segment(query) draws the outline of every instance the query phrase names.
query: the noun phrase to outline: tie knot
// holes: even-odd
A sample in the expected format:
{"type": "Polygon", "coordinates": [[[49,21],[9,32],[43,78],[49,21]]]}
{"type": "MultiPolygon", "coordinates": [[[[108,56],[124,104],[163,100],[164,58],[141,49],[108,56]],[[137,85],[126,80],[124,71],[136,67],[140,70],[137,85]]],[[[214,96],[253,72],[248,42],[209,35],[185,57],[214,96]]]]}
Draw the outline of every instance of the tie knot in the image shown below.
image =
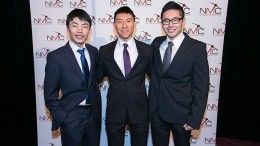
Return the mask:
{"type": "Polygon", "coordinates": [[[125,43],[123,45],[125,50],[128,46],[128,45],[129,44],[125,43]]]}
{"type": "Polygon", "coordinates": [[[173,42],[171,41],[169,41],[168,44],[169,46],[173,46],[173,42]]]}
{"type": "Polygon", "coordinates": [[[82,50],[81,48],[76,51],[78,52],[82,55],[84,55],[84,47],[82,50]]]}

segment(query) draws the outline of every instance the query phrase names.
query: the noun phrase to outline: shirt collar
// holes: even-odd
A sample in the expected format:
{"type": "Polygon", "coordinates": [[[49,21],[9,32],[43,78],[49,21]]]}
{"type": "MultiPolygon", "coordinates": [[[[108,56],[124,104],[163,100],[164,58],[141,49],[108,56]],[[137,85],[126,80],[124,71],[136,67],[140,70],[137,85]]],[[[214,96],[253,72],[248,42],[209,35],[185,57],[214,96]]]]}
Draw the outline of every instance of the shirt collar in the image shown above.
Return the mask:
{"type": "Polygon", "coordinates": [[[173,39],[175,40],[170,40],[168,36],[167,37],[165,41],[163,43],[167,45],[168,47],[168,42],[170,41],[174,42],[173,43],[176,48],[179,48],[185,36],[182,32],[180,35],[179,35],[175,38],[173,39]]]}
{"type": "MultiPolygon", "coordinates": [[[[74,52],[78,52],[76,51],[80,48],[71,41],[69,41],[69,44],[73,51],[74,52]]],[[[85,47],[86,46],[82,47],[85,48],[85,47]]]]}
{"type": "Polygon", "coordinates": [[[131,47],[133,46],[135,42],[133,36],[131,39],[126,42],[125,43],[122,39],[118,38],[117,45],[120,45],[118,46],[123,47],[123,44],[126,43],[128,44],[129,48],[133,48],[131,47]]]}

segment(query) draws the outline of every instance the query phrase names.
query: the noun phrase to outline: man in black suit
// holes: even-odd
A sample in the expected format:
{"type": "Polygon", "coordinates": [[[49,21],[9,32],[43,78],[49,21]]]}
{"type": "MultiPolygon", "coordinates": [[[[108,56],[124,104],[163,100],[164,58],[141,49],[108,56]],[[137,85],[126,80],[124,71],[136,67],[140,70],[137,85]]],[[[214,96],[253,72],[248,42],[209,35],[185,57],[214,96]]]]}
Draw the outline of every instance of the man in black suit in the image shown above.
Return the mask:
{"type": "Polygon", "coordinates": [[[178,4],[172,1],[170,1],[164,5],[161,12],[162,28],[167,36],[156,37],[151,44],[154,49],[154,66],[152,72],[149,89],[149,109],[151,121],[151,129],[153,146],[169,146],[169,141],[170,131],[172,131],[175,146],[189,146],[190,144],[189,140],[192,129],[200,129],[200,124],[204,114],[207,102],[209,87],[209,68],[207,59],[206,44],[197,40],[190,38],[187,34],[183,32],[185,24],[184,12],[182,7],[178,4]]]}
{"type": "Polygon", "coordinates": [[[100,142],[101,122],[101,96],[96,77],[96,69],[98,49],[90,44],[85,44],[86,41],[91,28],[91,18],[83,9],[73,9],[67,16],[66,24],[68,33],[71,39],[63,46],[51,52],[47,56],[47,61],[45,69],[44,88],[44,92],[45,104],[52,117],[52,132],[60,128],[62,145],[65,146],[99,146],[100,142]],[[61,90],[62,96],[58,98],[61,90]],[[80,52],[84,52],[81,55],[80,52]]]}
{"type": "Polygon", "coordinates": [[[106,121],[106,129],[109,146],[123,146],[124,144],[125,130],[127,124],[130,130],[131,144],[133,146],[147,146],[149,124],[148,117],[148,102],[145,84],[146,74],[150,77],[150,73],[152,64],[152,50],[150,46],[133,38],[133,33],[136,25],[135,16],[132,10],[126,6],[122,6],[115,12],[113,25],[118,37],[118,39],[110,43],[100,47],[99,51],[98,68],[98,78],[99,82],[102,82],[104,76],[108,76],[109,88],[107,96],[106,121]],[[124,56],[128,54],[131,60],[124,60],[124,56]]]}

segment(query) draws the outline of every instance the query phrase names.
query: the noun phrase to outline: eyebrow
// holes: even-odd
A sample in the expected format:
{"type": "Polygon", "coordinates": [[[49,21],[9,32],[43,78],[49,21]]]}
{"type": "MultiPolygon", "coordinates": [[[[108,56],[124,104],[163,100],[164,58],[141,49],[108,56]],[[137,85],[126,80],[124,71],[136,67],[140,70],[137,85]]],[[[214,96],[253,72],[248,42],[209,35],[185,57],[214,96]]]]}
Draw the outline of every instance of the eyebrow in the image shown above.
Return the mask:
{"type": "Polygon", "coordinates": [[[115,20],[135,20],[133,18],[121,19],[123,18],[119,18],[115,20]]]}
{"type": "Polygon", "coordinates": [[[183,17],[179,16],[175,16],[172,18],[166,18],[168,17],[164,18],[162,19],[171,19],[178,18],[178,19],[183,17]]]}
{"type": "MultiPolygon", "coordinates": [[[[72,24],[75,24],[79,25],[79,23],[75,22],[72,21],[72,24]]],[[[90,23],[86,22],[81,25],[90,25],[88,24],[90,23]]]]}

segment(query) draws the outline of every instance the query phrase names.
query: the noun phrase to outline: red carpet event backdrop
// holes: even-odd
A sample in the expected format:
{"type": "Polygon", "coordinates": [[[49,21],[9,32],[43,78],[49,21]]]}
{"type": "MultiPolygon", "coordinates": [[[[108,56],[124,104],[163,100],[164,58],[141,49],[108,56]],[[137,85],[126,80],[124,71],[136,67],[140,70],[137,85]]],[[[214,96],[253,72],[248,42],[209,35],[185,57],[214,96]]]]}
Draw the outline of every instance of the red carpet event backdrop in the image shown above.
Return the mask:
{"type": "MultiPolygon", "coordinates": [[[[77,8],[83,9],[89,13],[92,19],[93,27],[87,42],[99,48],[100,46],[115,40],[117,38],[112,24],[114,20],[113,16],[116,9],[122,6],[129,6],[134,12],[136,16],[137,26],[134,37],[138,40],[150,44],[155,37],[160,35],[164,35],[161,26],[160,16],[163,5],[169,0],[79,0],[30,0],[31,18],[32,28],[34,61],[35,73],[35,81],[37,116],[38,146],[61,146],[60,136],[52,134],[51,129],[51,118],[44,104],[43,90],[44,72],[46,61],[46,57],[49,52],[65,44],[68,40],[68,36],[66,30],[66,16],[72,9],[77,8]]],[[[216,138],[216,134],[219,88],[221,70],[222,54],[225,29],[226,16],[228,1],[210,0],[176,0],[184,9],[186,17],[186,26],[184,31],[194,38],[202,41],[207,44],[207,48],[210,71],[210,88],[207,106],[204,117],[201,123],[201,129],[198,131],[192,131],[190,142],[192,146],[215,146],[216,138]]],[[[101,146],[107,146],[107,140],[105,130],[105,120],[106,96],[109,86],[106,80],[104,84],[101,88],[102,100],[102,123],[101,146]]],[[[125,146],[130,146],[130,137],[129,130],[125,132],[125,146]]],[[[151,135],[149,132],[148,146],[152,146],[151,135]]],[[[147,90],[148,92],[150,82],[146,81],[147,90]]],[[[169,146],[174,146],[172,138],[169,146]]]]}

